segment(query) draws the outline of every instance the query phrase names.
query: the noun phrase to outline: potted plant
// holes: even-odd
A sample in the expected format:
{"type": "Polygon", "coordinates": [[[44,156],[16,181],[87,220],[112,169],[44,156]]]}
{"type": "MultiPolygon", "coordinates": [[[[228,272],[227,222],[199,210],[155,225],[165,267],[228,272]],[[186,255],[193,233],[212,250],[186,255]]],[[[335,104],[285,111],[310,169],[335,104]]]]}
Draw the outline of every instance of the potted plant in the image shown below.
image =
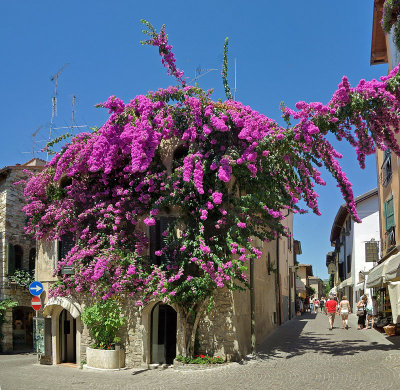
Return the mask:
{"type": "Polygon", "coordinates": [[[398,50],[400,51],[400,0],[385,0],[383,7],[383,15],[381,23],[383,29],[385,33],[390,34],[393,26],[394,26],[393,31],[393,40],[398,50]]]}
{"type": "Polygon", "coordinates": [[[82,318],[84,324],[88,327],[89,333],[94,342],[91,347],[87,347],[87,365],[89,368],[112,369],[119,369],[125,365],[124,358],[124,351],[120,349],[119,345],[120,339],[117,335],[119,330],[126,323],[126,318],[121,315],[121,309],[119,305],[115,300],[110,299],[105,301],[96,303],[83,309],[82,318]]]}

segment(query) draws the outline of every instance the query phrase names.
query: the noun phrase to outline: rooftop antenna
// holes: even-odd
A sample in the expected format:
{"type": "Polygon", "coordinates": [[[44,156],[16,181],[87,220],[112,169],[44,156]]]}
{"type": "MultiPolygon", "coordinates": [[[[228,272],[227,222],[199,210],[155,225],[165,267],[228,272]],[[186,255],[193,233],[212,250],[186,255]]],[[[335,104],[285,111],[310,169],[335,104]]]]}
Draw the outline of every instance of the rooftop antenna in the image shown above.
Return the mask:
{"type": "Polygon", "coordinates": [[[193,79],[189,82],[190,84],[194,81],[196,83],[198,79],[204,76],[212,71],[216,71],[218,69],[203,69],[199,66],[200,67],[197,67],[195,71],[195,75],[194,79],[193,79]]]}
{"type": "MultiPolygon", "coordinates": [[[[50,80],[55,82],[55,86],[54,95],[52,98],[52,112],[50,124],[49,139],[49,143],[51,140],[52,132],[53,130],[54,120],[57,115],[57,96],[58,78],[64,69],[68,66],[69,66],[69,63],[66,63],[59,71],[50,78],[50,80]]],[[[48,149],[47,152],[46,161],[48,161],[49,153],[48,149]]]]}
{"type": "Polygon", "coordinates": [[[237,84],[236,81],[236,57],[234,60],[235,69],[234,82],[234,94],[233,96],[235,101],[236,99],[237,84]]]}
{"type": "Polygon", "coordinates": [[[33,159],[34,158],[36,154],[35,147],[36,143],[42,142],[45,140],[41,140],[37,141],[36,138],[36,137],[38,133],[43,127],[43,125],[40,125],[32,134],[32,152],[21,152],[24,154],[32,154],[33,159]]]}

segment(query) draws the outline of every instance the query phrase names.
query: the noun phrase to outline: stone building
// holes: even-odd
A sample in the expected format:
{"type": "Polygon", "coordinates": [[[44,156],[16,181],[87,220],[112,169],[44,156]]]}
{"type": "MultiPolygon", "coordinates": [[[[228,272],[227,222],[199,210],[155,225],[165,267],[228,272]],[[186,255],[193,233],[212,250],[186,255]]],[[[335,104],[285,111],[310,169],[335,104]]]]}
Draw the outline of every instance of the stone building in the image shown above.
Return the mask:
{"type": "MultiPolygon", "coordinates": [[[[261,258],[254,261],[254,271],[252,275],[248,274],[254,284],[252,294],[248,291],[230,291],[226,289],[217,289],[214,296],[214,305],[210,312],[204,312],[199,323],[197,333],[197,347],[198,353],[220,356],[228,360],[238,360],[251,352],[253,336],[259,344],[277,326],[295,315],[294,305],[295,297],[294,252],[293,238],[282,237],[266,244],[255,238],[256,245],[262,252],[261,258]],[[251,330],[252,312],[255,320],[255,327],[253,335],[251,330]]],[[[60,276],[52,276],[58,261],[64,257],[74,244],[73,238],[64,236],[62,242],[44,241],[38,243],[37,270],[37,279],[43,283],[45,292],[41,294],[43,308],[38,314],[51,319],[51,354],[40,357],[40,362],[46,364],[79,363],[86,359],[86,347],[91,345],[89,333],[81,320],[81,313],[87,302],[88,296],[75,294],[67,297],[49,298],[46,293],[52,283],[58,280],[60,276]]],[[[149,364],[171,364],[177,354],[182,354],[184,347],[183,336],[184,332],[180,309],[174,305],[167,305],[155,300],[140,308],[135,306],[135,300],[120,296],[127,323],[120,336],[125,353],[126,366],[145,366],[149,364]]],[[[142,223],[136,227],[146,233],[150,240],[149,256],[151,256],[151,248],[157,247],[156,240],[163,240],[157,235],[164,230],[159,228],[154,232],[147,226],[142,223]]],[[[157,224],[167,223],[167,219],[175,214],[171,209],[169,214],[159,212],[157,224]]],[[[288,214],[284,222],[289,232],[293,233],[293,214],[288,214]]],[[[172,154],[163,157],[163,162],[166,167],[171,167],[172,154]]]]}
{"type": "Polygon", "coordinates": [[[0,301],[8,298],[18,303],[16,307],[6,313],[6,321],[3,325],[2,330],[4,337],[1,343],[1,350],[5,352],[24,350],[31,350],[33,346],[32,324],[34,311],[31,307],[31,296],[28,290],[11,281],[9,277],[17,270],[33,271],[35,267],[36,243],[24,231],[26,216],[21,210],[24,204],[23,187],[13,184],[28,177],[27,171],[35,172],[41,169],[45,162],[35,158],[22,165],[8,166],[0,169],[0,301]]]}
{"type": "MultiPolygon", "coordinates": [[[[183,353],[183,330],[180,311],[175,305],[166,305],[156,299],[142,308],[136,307],[133,299],[120,297],[123,302],[124,313],[128,319],[127,324],[121,335],[127,366],[144,366],[149,364],[166,363],[171,364],[175,355],[183,353]]],[[[58,280],[59,276],[51,276],[59,258],[59,242],[41,242],[38,246],[37,278],[45,285],[42,297],[44,308],[38,313],[45,317],[51,318],[52,356],[41,356],[41,363],[48,364],[73,363],[77,364],[86,358],[86,347],[91,345],[89,334],[80,317],[88,297],[74,294],[68,297],[48,298],[46,293],[51,284],[58,280]]],[[[261,342],[273,329],[294,316],[294,308],[295,292],[293,266],[293,245],[288,243],[290,239],[283,237],[272,242],[259,245],[263,252],[262,257],[254,263],[254,306],[256,326],[255,333],[257,343],[261,342]]],[[[214,305],[210,313],[204,313],[199,323],[197,334],[199,353],[221,356],[228,360],[239,360],[251,351],[251,299],[249,290],[242,292],[217,289],[214,298],[214,305]]],[[[291,217],[287,223],[293,224],[291,217]]]]}

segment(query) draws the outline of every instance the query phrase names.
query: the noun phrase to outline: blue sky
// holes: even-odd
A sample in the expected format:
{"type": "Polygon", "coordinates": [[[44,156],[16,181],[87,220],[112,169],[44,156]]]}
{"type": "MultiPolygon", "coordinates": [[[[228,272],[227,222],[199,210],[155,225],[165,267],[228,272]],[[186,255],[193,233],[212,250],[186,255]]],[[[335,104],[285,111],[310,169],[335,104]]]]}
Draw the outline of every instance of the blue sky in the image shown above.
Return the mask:
{"type": "MultiPolygon", "coordinates": [[[[104,109],[93,108],[95,104],[115,95],[124,100],[175,83],[166,75],[155,48],[139,45],[142,38],[140,19],[147,19],[157,28],[165,24],[179,67],[192,79],[197,68],[219,70],[210,72],[198,81],[204,89],[215,88],[214,99],[224,98],[222,83],[220,75],[225,37],[229,36],[230,82],[233,88],[233,58],[237,59],[237,99],[270,117],[280,121],[280,101],[291,107],[299,100],[328,102],[343,75],[347,75],[353,85],[363,78],[368,79],[377,78],[387,73],[387,65],[370,66],[373,0],[298,1],[290,0],[284,2],[250,1],[153,1],[149,2],[88,0],[84,1],[0,1],[0,88],[1,125],[0,168],[32,159],[32,141],[32,133],[43,125],[35,140],[48,139],[51,113],[51,98],[54,92],[54,85],[49,79],[65,64],[69,64],[59,76],[56,127],[70,126],[72,97],[77,96],[75,120],[77,125],[100,126],[108,116],[104,109]]],[[[334,182],[325,176],[328,186],[319,188],[321,216],[307,215],[295,218],[294,237],[301,241],[303,253],[298,260],[313,265],[314,274],[326,278],[325,255],[330,249],[329,236],[334,217],[343,200],[334,182]]],[[[344,154],[342,164],[354,186],[355,196],[376,187],[375,157],[371,156],[364,171],[359,170],[353,149],[343,144],[336,147],[344,154]]],[[[35,144],[35,150],[39,151],[43,144],[35,144]]]]}

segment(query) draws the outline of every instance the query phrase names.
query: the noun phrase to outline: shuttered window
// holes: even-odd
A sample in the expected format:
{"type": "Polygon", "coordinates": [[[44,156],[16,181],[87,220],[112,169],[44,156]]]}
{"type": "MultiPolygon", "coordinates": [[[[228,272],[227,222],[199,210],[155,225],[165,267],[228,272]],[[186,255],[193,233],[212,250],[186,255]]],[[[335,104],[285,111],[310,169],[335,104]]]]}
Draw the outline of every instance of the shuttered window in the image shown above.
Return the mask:
{"type": "Polygon", "coordinates": [[[11,276],[12,275],[14,274],[15,270],[15,258],[14,247],[12,244],[8,243],[7,248],[7,275],[11,276]]]}
{"type": "Polygon", "coordinates": [[[394,204],[393,200],[393,196],[391,196],[384,204],[385,225],[385,230],[387,231],[391,228],[395,226],[394,204]]]}
{"type": "Polygon", "coordinates": [[[150,235],[150,259],[152,264],[159,265],[164,264],[170,262],[170,259],[168,253],[164,253],[163,255],[159,256],[156,255],[155,252],[160,250],[166,245],[165,238],[162,233],[168,229],[169,224],[173,222],[176,219],[173,217],[167,217],[163,216],[156,220],[156,224],[150,227],[149,231],[150,235]]]}

